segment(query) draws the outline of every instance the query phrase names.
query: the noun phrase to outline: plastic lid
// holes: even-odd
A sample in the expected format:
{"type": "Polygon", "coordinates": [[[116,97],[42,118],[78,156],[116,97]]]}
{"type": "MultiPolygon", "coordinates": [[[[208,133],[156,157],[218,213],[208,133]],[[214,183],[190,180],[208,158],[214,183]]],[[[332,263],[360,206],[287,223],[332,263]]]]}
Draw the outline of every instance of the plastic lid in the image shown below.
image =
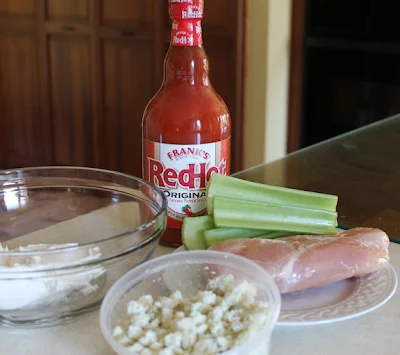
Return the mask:
{"type": "Polygon", "coordinates": [[[118,355],[133,354],[113,338],[113,329],[130,299],[135,299],[137,295],[150,294],[154,296],[168,296],[176,290],[181,290],[186,295],[192,295],[204,290],[206,281],[220,274],[232,274],[237,282],[245,280],[257,286],[257,300],[268,303],[270,312],[268,317],[269,321],[258,331],[251,334],[245,342],[229,351],[221,353],[220,355],[255,354],[268,354],[269,343],[271,335],[280,313],[281,305],[281,297],[277,286],[273,278],[261,266],[250,260],[238,255],[216,251],[205,250],[173,252],[167,255],[155,258],[140,265],[131,270],[116,282],[107,293],[100,310],[100,324],[102,332],[106,340],[118,355]]]}
{"type": "Polygon", "coordinates": [[[170,14],[171,19],[202,19],[204,10],[204,0],[169,0],[169,4],[170,14]]]}

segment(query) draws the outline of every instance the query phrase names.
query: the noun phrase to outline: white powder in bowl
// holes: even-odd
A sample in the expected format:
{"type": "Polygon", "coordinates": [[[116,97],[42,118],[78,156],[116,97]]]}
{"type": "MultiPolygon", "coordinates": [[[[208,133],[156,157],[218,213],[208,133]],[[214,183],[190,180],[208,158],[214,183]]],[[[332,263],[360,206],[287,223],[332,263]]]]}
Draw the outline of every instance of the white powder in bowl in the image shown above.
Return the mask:
{"type": "Polygon", "coordinates": [[[22,246],[9,250],[0,243],[0,310],[27,309],[67,302],[70,297],[74,299],[80,296],[86,296],[97,291],[99,278],[104,274],[105,270],[100,266],[80,267],[76,270],[72,269],[69,273],[64,270],[50,271],[39,271],[44,268],[65,268],[100,259],[101,253],[99,247],[80,248],[73,252],[59,253],[52,253],[52,255],[30,256],[22,255],[18,258],[7,255],[9,251],[15,252],[49,250],[78,246],[77,242],[59,245],[53,244],[42,244],[22,246]]]}

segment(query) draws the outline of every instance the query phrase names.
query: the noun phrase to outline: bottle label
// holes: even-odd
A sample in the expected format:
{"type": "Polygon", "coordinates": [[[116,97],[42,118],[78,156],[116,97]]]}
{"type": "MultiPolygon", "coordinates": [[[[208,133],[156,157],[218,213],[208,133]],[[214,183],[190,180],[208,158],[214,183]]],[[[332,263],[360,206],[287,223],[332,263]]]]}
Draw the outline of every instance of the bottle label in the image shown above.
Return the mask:
{"type": "Polygon", "coordinates": [[[204,0],[169,0],[169,6],[170,18],[175,19],[202,19],[204,11],[204,0]]]}
{"type": "Polygon", "coordinates": [[[176,228],[180,228],[184,217],[189,216],[197,216],[206,214],[206,185],[210,179],[212,173],[216,172],[222,174],[229,175],[230,171],[230,138],[221,141],[212,143],[193,145],[182,145],[159,143],[147,140],[144,141],[144,179],[157,186],[162,189],[166,196],[168,201],[168,227],[176,228]]]}
{"type": "Polygon", "coordinates": [[[176,46],[193,46],[202,45],[203,41],[202,40],[202,35],[201,20],[173,20],[172,24],[171,39],[171,45],[176,46]]]}

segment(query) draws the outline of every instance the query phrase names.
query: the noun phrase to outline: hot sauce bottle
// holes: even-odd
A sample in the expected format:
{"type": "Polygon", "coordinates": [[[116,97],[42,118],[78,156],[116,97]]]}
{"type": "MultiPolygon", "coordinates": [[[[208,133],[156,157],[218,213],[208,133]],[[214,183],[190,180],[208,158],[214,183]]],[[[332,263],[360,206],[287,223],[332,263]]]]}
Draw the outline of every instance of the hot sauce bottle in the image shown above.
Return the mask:
{"type": "Polygon", "coordinates": [[[202,40],[201,20],[203,16],[204,0],[169,0],[170,16],[172,20],[172,29],[170,46],[164,62],[164,78],[160,89],[148,104],[145,110],[142,123],[143,145],[143,178],[164,190],[168,202],[168,220],[167,229],[160,242],[165,245],[176,246],[181,244],[181,225],[184,217],[198,216],[206,214],[206,185],[213,172],[230,175],[230,147],[231,125],[229,112],[224,102],[212,87],[209,77],[209,64],[202,40]]]}

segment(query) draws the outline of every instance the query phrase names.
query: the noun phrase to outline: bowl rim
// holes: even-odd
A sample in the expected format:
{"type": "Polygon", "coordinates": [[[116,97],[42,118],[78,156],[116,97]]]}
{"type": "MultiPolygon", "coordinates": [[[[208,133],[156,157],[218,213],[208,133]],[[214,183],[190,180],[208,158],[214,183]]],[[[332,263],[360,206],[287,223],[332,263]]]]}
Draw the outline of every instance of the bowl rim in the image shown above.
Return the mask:
{"type": "MultiPolygon", "coordinates": [[[[122,177],[139,182],[147,186],[156,191],[159,196],[161,196],[162,202],[158,212],[150,219],[145,223],[127,232],[121,233],[98,241],[71,246],[58,248],[56,247],[49,250],[21,251],[6,251],[0,252],[0,255],[5,256],[17,256],[21,257],[26,256],[50,255],[62,252],[62,253],[87,248],[99,246],[103,242],[109,241],[115,239],[134,233],[142,231],[150,227],[160,218],[162,214],[166,214],[167,210],[167,198],[161,189],[157,186],[141,178],[128,174],[120,172],[104,169],[88,167],[68,166],[56,166],[44,166],[8,169],[0,170],[0,181],[7,181],[2,177],[15,173],[17,174],[31,171],[62,170],[69,171],[73,170],[88,171],[104,173],[122,177]]],[[[132,252],[142,248],[154,239],[157,233],[153,233],[139,244],[131,249],[128,252],[132,252]]],[[[98,263],[100,261],[102,262],[110,258],[101,258],[92,263],[92,264],[98,263]]],[[[75,264],[73,267],[85,265],[90,265],[91,263],[84,264],[75,264]]],[[[39,269],[32,269],[32,272],[39,271],[39,269]]],[[[0,186],[2,191],[6,186],[0,186]]],[[[117,256],[124,255],[125,254],[121,254],[117,256]]],[[[66,267],[60,267],[63,269],[66,267]]],[[[40,269],[42,272],[44,269],[40,269]]]]}
{"type": "MultiPolygon", "coordinates": [[[[265,284],[271,294],[275,306],[272,310],[272,314],[269,322],[262,327],[257,333],[251,335],[247,341],[234,348],[220,354],[223,355],[237,355],[242,353],[241,351],[247,350],[248,343],[258,343],[262,344],[262,339],[265,338],[267,330],[270,336],[277,322],[281,309],[281,295],[277,285],[272,276],[263,268],[257,263],[242,256],[226,252],[211,250],[198,250],[174,252],[163,256],[154,258],[135,267],[119,278],[111,287],[103,299],[100,309],[99,316],[99,321],[102,334],[105,339],[111,348],[119,354],[129,354],[130,352],[113,338],[112,331],[108,327],[108,323],[110,315],[117,302],[123,298],[127,291],[135,284],[146,277],[146,275],[150,275],[165,268],[164,264],[172,267],[184,264],[193,264],[207,262],[207,256],[212,256],[219,257],[223,260],[239,261],[247,266],[258,270],[265,278],[265,284]],[[185,262],[177,260],[180,256],[187,256],[185,262]],[[203,258],[200,260],[194,260],[190,258],[194,256],[198,256],[203,258]]],[[[214,260],[208,262],[215,262],[214,260]]]]}

